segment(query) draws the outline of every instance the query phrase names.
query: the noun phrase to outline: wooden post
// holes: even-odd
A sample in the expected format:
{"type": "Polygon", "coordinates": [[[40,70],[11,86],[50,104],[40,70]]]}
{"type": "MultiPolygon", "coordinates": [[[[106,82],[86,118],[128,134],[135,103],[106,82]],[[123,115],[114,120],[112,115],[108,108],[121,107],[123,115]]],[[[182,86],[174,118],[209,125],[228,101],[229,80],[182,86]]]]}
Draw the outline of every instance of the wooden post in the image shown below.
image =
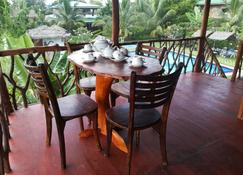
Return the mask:
{"type": "Polygon", "coordinates": [[[238,116],[238,119],[243,120],[243,96],[242,96],[239,110],[238,114],[237,118],[238,116]]]}
{"type": "Polygon", "coordinates": [[[202,21],[201,31],[200,38],[201,36],[199,43],[198,55],[197,55],[194,71],[197,72],[201,72],[201,64],[204,59],[204,46],[206,37],[207,27],[208,20],[209,16],[211,0],[205,0],[204,11],[204,13],[202,21]]]}
{"type": "Polygon", "coordinates": [[[112,40],[114,44],[114,45],[118,45],[119,43],[119,0],[112,0],[112,40]]]}
{"type": "Polygon", "coordinates": [[[232,76],[231,81],[235,81],[237,74],[237,73],[240,68],[240,62],[242,58],[243,52],[243,40],[241,40],[238,48],[237,56],[235,65],[232,76]]]}

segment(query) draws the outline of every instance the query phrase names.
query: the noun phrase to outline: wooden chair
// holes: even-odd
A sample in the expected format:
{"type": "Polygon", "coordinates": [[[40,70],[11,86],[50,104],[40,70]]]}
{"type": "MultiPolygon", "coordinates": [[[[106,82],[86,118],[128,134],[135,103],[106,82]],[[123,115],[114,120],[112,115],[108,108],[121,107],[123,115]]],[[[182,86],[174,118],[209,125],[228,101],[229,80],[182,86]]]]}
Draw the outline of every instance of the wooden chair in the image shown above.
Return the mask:
{"type": "Polygon", "coordinates": [[[66,167],[66,157],[65,148],[64,129],[67,121],[85,116],[86,116],[93,121],[93,125],[94,135],[96,139],[96,143],[100,151],[102,149],[101,146],[98,133],[97,110],[97,103],[87,96],[86,95],[78,94],[71,95],[57,99],[51,83],[49,77],[47,73],[47,65],[42,64],[36,65],[35,60],[27,59],[25,66],[30,74],[35,83],[37,89],[39,94],[42,98],[45,108],[45,110],[48,110],[47,122],[50,127],[47,131],[47,139],[50,145],[51,137],[51,128],[52,130],[51,121],[53,116],[55,118],[58,134],[60,150],[61,160],[61,165],[64,170],[66,167]]]}
{"type": "MultiPolygon", "coordinates": [[[[166,50],[166,48],[165,47],[161,48],[158,48],[146,45],[140,42],[137,45],[136,50],[136,54],[139,55],[146,57],[151,57],[159,60],[160,64],[161,63],[164,57],[166,50]]],[[[111,87],[111,92],[110,96],[111,102],[111,106],[115,106],[116,97],[121,96],[125,98],[129,98],[129,95],[130,81],[120,81],[122,82],[114,83],[111,87]]]]}
{"type": "MultiPolygon", "coordinates": [[[[95,91],[96,85],[96,78],[93,74],[93,76],[88,76],[88,72],[87,71],[83,71],[78,68],[75,65],[76,85],[77,89],[79,92],[79,94],[81,89],[82,89],[86,95],[90,96],[93,90],[94,91],[95,91]],[[85,78],[80,79],[80,73],[83,73],[84,77],[85,78]]],[[[67,42],[66,45],[69,54],[70,54],[74,51],[78,49],[82,49],[80,47],[76,47],[76,45],[67,42]]]]}
{"type": "Polygon", "coordinates": [[[133,144],[133,140],[134,132],[141,130],[160,124],[160,130],[159,128],[160,137],[160,141],[162,160],[162,165],[166,167],[168,163],[167,159],[166,144],[166,129],[169,110],[174,91],[176,87],[183,65],[183,63],[180,63],[176,71],[170,75],[162,76],[161,74],[144,76],[138,75],[134,72],[131,73],[130,94],[129,99],[129,103],[117,106],[110,109],[106,111],[107,139],[107,155],[109,156],[110,153],[112,129],[116,127],[126,129],[128,132],[128,139],[127,143],[128,149],[128,173],[130,175],[133,144]],[[155,109],[156,108],[163,105],[162,113],[155,109]]]}
{"type": "Polygon", "coordinates": [[[144,57],[149,57],[157,59],[162,63],[162,61],[164,57],[165,53],[167,49],[165,47],[161,48],[154,47],[147,45],[143,44],[142,42],[138,42],[137,44],[136,51],[135,51],[137,55],[146,56],[144,57]]]}
{"type": "Polygon", "coordinates": [[[11,172],[11,170],[9,160],[9,156],[10,148],[9,144],[10,134],[8,125],[9,125],[8,119],[8,115],[12,112],[12,108],[9,96],[7,89],[5,80],[4,79],[2,69],[0,63],[0,99],[1,103],[0,114],[0,121],[1,135],[0,147],[1,155],[3,163],[4,172],[7,173],[11,172]]]}
{"type": "MultiPolygon", "coordinates": [[[[89,73],[90,72],[84,71],[82,70],[75,65],[73,65],[74,67],[75,82],[76,88],[77,93],[81,93],[81,89],[83,90],[86,95],[90,97],[93,90],[94,92],[96,88],[96,76],[89,73]],[[83,77],[80,80],[80,75],[81,73],[83,77]],[[91,75],[88,75],[89,74],[91,75]]],[[[73,51],[78,50],[83,48],[81,47],[76,44],[72,44],[67,42],[66,44],[65,42],[68,52],[68,54],[71,54],[73,51]]],[[[81,120],[81,127],[82,131],[84,129],[83,124],[82,118],[81,120]]],[[[89,119],[89,124],[91,124],[91,122],[89,119]]]]}

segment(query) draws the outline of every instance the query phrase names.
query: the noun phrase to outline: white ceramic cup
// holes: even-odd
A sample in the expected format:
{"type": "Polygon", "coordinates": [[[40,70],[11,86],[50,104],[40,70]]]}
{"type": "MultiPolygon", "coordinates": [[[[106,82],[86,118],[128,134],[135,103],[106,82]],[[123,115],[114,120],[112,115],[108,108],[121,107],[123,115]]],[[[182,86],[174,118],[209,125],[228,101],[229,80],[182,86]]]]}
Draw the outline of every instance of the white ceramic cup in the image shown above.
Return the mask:
{"type": "Polygon", "coordinates": [[[113,58],[117,60],[121,60],[125,58],[125,56],[121,51],[117,50],[113,52],[113,58]]]}
{"type": "Polygon", "coordinates": [[[85,44],[84,47],[84,51],[91,51],[92,49],[92,48],[91,44],[85,44]]]}
{"type": "Polygon", "coordinates": [[[139,57],[134,57],[132,60],[132,66],[136,67],[140,67],[143,66],[144,61],[142,57],[138,56],[139,57]]]}
{"type": "Polygon", "coordinates": [[[93,54],[94,53],[87,53],[85,54],[84,55],[84,60],[89,60],[90,61],[95,60],[95,58],[93,54]]]}

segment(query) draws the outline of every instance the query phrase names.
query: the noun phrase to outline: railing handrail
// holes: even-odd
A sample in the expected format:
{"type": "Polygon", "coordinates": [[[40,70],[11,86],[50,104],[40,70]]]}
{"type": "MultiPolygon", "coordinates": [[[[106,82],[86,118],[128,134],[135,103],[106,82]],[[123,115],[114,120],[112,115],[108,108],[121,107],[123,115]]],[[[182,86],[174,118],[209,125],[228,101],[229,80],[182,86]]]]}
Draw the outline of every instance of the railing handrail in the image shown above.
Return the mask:
{"type": "MultiPolygon", "coordinates": [[[[67,49],[66,45],[64,46],[59,46],[57,43],[56,45],[50,46],[38,46],[26,48],[11,49],[5,50],[0,50],[0,57],[9,56],[13,56],[21,54],[38,53],[42,53],[50,51],[66,51],[67,49]]],[[[74,49],[84,45],[84,44],[88,44],[86,43],[80,43],[78,44],[73,44],[74,49]]]]}
{"type": "Polygon", "coordinates": [[[189,38],[185,38],[173,39],[163,38],[157,39],[143,40],[139,40],[127,41],[119,43],[119,45],[124,45],[137,44],[139,42],[145,43],[148,42],[158,42],[165,41],[169,42],[167,41],[173,41],[171,42],[176,41],[185,41],[194,40],[198,40],[202,38],[200,37],[191,37],[189,38]]]}
{"type": "MultiPolygon", "coordinates": [[[[26,48],[11,49],[5,50],[1,50],[0,53],[0,57],[9,56],[14,56],[20,54],[37,53],[37,52],[39,53],[51,51],[63,51],[67,50],[67,47],[65,46],[60,46],[57,44],[58,45],[50,46],[38,46],[26,48]]],[[[171,39],[166,39],[160,38],[162,39],[143,40],[139,40],[129,41],[121,43],[118,44],[120,45],[124,45],[135,44],[139,42],[144,42],[142,43],[151,42],[169,41],[183,41],[194,40],[198,40],[202,37],[193,37],[189,38],[171,39]]],[[[82,43],[74,44],[74,46],[78,48],[79,47],[85,44],[89,44],[85,42],[86,43],[82,43]]]]}
{"type": "Polygon", "coordinates": [[[242,65],[243,57],[243,40],[241,40],[239,44],[239,46],[236,59],[235,65],[232,76],[231,81],[235,81],[237,74],[238,70],[239,72],[239,78],[240,76],[240,70],[242,65]],[[241,66],[240,64],[241,62],[241,66]]]}

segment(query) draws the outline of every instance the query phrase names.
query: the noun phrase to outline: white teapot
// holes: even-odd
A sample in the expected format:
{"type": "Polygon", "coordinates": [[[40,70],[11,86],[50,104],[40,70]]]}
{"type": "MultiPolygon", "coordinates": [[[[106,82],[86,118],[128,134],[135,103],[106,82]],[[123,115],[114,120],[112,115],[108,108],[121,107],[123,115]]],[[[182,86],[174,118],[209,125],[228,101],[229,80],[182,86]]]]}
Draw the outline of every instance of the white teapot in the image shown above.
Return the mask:
{"type": "Polygon", "coordinates": [[[125,57],[125,55],[119,50],[117,50],[113,52],[113,58],[116,60],[114,61],[119,61],[124,59],[125,57]]]}
{"type": "Polygon", "coordinates": [[[101,36],[98,36],[98,38],[97,36],[93,45],[94,49],[97,51],[102,51],[109,45],[108,41],[105,37],[101,36]]]}
{"type": "Polygon", "coordinates": [[[103,56],[108,58],[112,58],[113,54],[113,53],[115,49],[113,48],[109,45],[104,49],[103,54],[103,56]]]}

